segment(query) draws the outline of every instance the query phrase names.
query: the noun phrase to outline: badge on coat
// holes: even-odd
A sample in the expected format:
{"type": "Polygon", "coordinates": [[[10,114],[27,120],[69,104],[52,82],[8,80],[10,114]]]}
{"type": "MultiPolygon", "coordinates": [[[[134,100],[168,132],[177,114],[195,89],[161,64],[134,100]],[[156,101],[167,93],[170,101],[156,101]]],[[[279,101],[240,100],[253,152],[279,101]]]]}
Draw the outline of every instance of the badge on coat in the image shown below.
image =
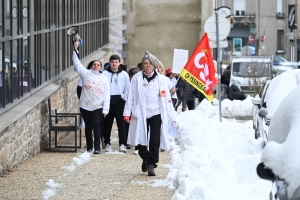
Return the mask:
{"type": "Polygon", "coordinates": [[[166,91],[164,90],[162,90],[160,91],[161,97],[165,97],[166,95],[166,91]]]}

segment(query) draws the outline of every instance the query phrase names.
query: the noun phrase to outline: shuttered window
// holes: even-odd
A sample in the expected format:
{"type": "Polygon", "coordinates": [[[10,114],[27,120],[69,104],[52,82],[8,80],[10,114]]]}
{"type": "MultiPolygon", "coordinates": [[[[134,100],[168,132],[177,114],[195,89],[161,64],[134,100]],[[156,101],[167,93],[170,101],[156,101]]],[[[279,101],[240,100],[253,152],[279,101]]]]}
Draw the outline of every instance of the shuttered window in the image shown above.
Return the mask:
{"type": "Polygon", "coordinates": [[[284,41],[284,31],[282,30],[277,30],[277,50],[284,50],[284,43],[283,45],[284,41]]]}

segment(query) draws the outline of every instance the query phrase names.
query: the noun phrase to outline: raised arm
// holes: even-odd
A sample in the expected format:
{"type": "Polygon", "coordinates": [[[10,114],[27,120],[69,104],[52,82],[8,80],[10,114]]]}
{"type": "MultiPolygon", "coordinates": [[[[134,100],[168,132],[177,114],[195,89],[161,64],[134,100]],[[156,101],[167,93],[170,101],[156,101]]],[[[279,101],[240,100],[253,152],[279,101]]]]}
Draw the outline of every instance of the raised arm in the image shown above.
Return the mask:
{"type": "Polygon", "coordinates": [[[76,71],[82,76],[85,72],[87,70],[81,63],[76,52],[76,51],[79,52],[77,51],[79,44],[79,42],[77,41],[74,42],[74,47],[72,57],[73,62],[75,71],[76,71]]]}

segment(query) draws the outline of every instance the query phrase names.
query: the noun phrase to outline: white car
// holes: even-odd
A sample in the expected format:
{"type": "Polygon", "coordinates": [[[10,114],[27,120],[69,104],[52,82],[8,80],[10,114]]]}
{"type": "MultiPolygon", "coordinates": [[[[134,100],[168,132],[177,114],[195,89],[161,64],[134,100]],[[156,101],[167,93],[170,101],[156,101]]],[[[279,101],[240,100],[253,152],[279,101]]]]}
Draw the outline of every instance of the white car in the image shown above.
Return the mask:
{"type": "Polygon", "coordinates": [[[271,81],[272,80],[269,80],[265,82],[265,83],[261,88],[260,92],[251,100],[253,104],[253,128],[255,131],[255,136],[254,134],[255,139],[259,139],[257,138],[262,137],[263,141],[263,146],[266,144],[267,140],[267,131],[266,129],[269,124],[269,119],[265,117],[267,117],[267,106],[265,100],[266,95],[268,87],[271,81]]]}
{"type": "Polygon", "coordinates": [[[273,58],[273,66],[276,67],[292,67],[294,69],[299,69],[300,67],[300,62],[293,62],[289,61],[284,58],[279,56],[274,55],[272,56],[273,58]]]}
{"type": "Polygon", "coordinates": [[[292,90],[297,86],[296,77],[297,73],[300,72],[300,69],[290,70],[282,73],[282,74],[277,76],[271,80],[267,81],[261,90],[259,94],[252,98],[252,103],[254,104],[253,109],[253,127],[255,130],[255,138],[257,139],[262,136],[263,146],[268,142],[268,134],[269,124],[272,123],[272,117],[278,107],[282,101],[289,93],[292,90]]]}
{"type": "MultiPolygon", "coordinates": [[[[297,86],[292,89],[281,102],[273,115],[269,130],[269,140],[262,152],[261,157],[262,164],[260,164],[263,168],[257,167],[257,172],[260,177],[275,182],[277,192],[277,196],[280,199],[286,199],[293,200],[300,199],[300,158],[300,137],[299,133],[300,125],[300,116],[299,118],[300,108],[299,100],[300,98],[300,71],[295,77],[289,77],[296,80],[297,86]]],[[[286,80],[283,79],[281,83],[277,83],[284,85],[286,80]]],[[[281,99],[280,93],[277,93],[277,97],[281,99]]],[[[276,95],[272,96],[276,98],[276,95]]],[[[282,75],[286,73],[285,71],[282,75]]]]}

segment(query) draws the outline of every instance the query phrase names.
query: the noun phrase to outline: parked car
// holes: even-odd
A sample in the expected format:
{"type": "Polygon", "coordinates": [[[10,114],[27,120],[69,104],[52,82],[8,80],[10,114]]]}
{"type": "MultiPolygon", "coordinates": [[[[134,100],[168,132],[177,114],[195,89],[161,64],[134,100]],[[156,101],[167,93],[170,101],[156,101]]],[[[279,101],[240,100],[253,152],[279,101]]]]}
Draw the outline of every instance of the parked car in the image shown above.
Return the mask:
{"type": "Polygon", "coordinates": [[[273,57],[273,67],[280,66],[288,67],[292,67],[292,68],[296,69],[300,68],[300,62],[293,62],[289,61],[282,57],[275,55],[271,56],[273,57]]]}
{"type": "Polygon", "coordinates": [[[258,93],[260,89],[265,82],[272,77],[272,56],[231,56],[231,64],[230,62],[231,71],[229,87],[229,100],[237,99],[241,100],[245,99],[247,95],[253,96],[258,93]]]}
{"type": "MultiPolygon", "coordinates": [[[[298,85],[286,95],[286,97],[281,101],[272,118],[272,121],[269,128],[269,141],[263,150],[261,156],[261,162],[257,167],[257,174],[262,178],[273,182],[276,186],[276,195],[275,199],[286,200],[295,200],[300,199],[300,178],[299,171],[300,161],[299,157],[300,147],[300,140],[299,129],[300,119],[299,115],[300,111],[300,106],[299,102],[300,96],[300,72],[296,76],[296,81],[298,85]]],[[[284,72],[283,74],[288,72],[284,72]]]]}
{"type": "Polygon", "coordinates": [[[264,84],[259,93],[259,94],[252,98],[252,103],[254,104],[253,109],[253,127],[255,131],[255,138],[257,139],[261,137],[263,142],[263,147],[268,141],[268,131],[270,123],[272,123],[272,117],[278,107],[282,101],[289,93],[292,90],[297,86],[296,77],[297,73],[299,73],[300,69],[290,70],[282,73],[282,74],[277,76],[271,80],[269,80],[264,84]]]}
{"type": "Polygon", "coordinates": [[[294,68],[293,67],[285,66],[280,66],[276,67],[276,76],[279,75],[284,72],[289,70],[293,70],[294,68]]]}
{"type": "Polygon", "coordinates": [[[267,80],[261,88],[259,93],[253,98],[252,97],[253,109],[253,128],[255,131],[255,136],[254,134],[255,139],[259,139],[257,138],[261,137],[263,138],[263,146],[266,144],[267,140],[267,131],[265,125],[269,124],[269,120],[270,119],[266,118],[267,114],[267,107],[265,99],[268,87],[271,82],[271,80],[267,80]]]}

